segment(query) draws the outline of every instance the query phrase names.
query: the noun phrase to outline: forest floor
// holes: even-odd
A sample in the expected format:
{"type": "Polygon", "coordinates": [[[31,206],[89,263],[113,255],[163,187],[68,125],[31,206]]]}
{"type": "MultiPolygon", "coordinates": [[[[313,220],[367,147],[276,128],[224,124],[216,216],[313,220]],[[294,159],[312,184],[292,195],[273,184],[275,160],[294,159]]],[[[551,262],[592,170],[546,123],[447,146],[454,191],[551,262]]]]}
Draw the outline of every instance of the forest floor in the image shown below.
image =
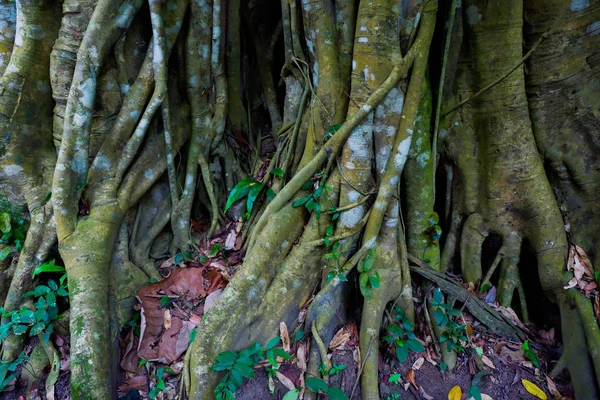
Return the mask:
{"type": "MultiPolygon", "coordinates": [[[[547,376],[561,354],[560,339],[554,328],[521,323],[511,309],[504,309],[518,326],[528,333],[529,350],[522,344],[491,333],[464,308],[456,323],[465,328],[468,340],[461,343],[465,349],[459,353],[457,367],[452,371],[447,371],[436,354],[430,331],[423,313],[423,288],[415,284],[414,295],[416,314],[415,335],[424,347],[424,352],[411,353],[407,360],[400,363],[389,344],[382,340],[379,353],[380,397],[385,400],[408,399],[467,399],[479,392],[482,400],[525,399],[571,399],[573,395],[568,375],[562,374],[553,380],[547,376]],[[543,392],[535,396],[536,389],[543,392]]],[[[241,249],[241,223],[229,223],[210,241],[201,241],[194,254],[183,254],[164,259],[158,267],[165,279],[145,285],[137,293],[139,303],[132,319],[119,339],[122,357],[118,374],[120,399],[178,399],[186,349],[195,336],[195,329],[206,310],[213,306],[231,277],[241,265],[244,255],[241,249]]],[[[292,356],[287,360],[278,358],[279,369],[268,374],[269,361],[263,360],[254,368],[255,378],[246,380],[234,395],[238,400],[280,399],[292,389],[304,387],[310,333],[283,330],[272,334],[282,336],[284,349],[292,356]]],[[[355,319],[347,322],[335,335],[328,347],[331,362],[336,370],[328,376],[329,386],[341,388],[349,398],[360,398],[360,385],[355,385],[361,369],[358,328],[360,321],[355,319]]],[[[61,373],[52,397],[46,395],[44,387],[33,387],[29,397],[25,386],[16,381],[12,391],[0,393],[0,399],[51,398],[58,400],[69,399],[69,340],[54,333],[53,340],[61,355],[61,373]]],[[[208,221],[197,221],[193,226],[199,231],[204,230],[208,221]]],[[[494,299],[482,294],[479,298],[493,305],[494,299]]],[[[168,249],[154,248],[154,254],[166,253],[168,249]]],[[[303,318],[307,306],[300,312],[299,319],[303,318]]]]}

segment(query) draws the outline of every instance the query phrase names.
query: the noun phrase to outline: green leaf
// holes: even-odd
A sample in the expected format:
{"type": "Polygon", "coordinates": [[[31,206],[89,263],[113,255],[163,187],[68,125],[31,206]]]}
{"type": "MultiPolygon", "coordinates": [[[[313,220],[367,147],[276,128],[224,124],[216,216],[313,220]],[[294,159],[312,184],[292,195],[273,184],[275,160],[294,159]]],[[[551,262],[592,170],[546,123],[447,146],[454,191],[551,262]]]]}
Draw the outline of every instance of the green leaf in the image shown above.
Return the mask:
{"type": "Polygon", "coordinates": [[[17,325],[13,325],[13,333],[16,335],[20,335],[24,334],[27,330],[27,326],[26,325],[22,325],[18,324],[17,325]]]}
{"type": "Polygon", "coordinates": [[[28,292],[24,293],[22,297],[26,297],[35,296],[37,297],[42,296],[50,292],[50,288],[44,285],[39,285],[35,287],[33,291],[28,292]]]}
{"type": "Polygon", "coordinates": [[[472,385],[469,390],[467,394],[467,399],[472,398],[476,400],[482,400],[481,392],[480,391],[478,387],[474,385],[472,385]]]}
{"type": "Polygon", "coordinates": [[[228,197],[224,211],[225,212],[235,203],[239,200],[246,196],[250,190],[251,186],[259,182],[253,178],[246,178],[241,181],[233,188],[228,197]]]}
{"type": "Polygon", "coordinates": [[[58,286],[55,281],[50,279],[48,282],[48,284],[49,288],[53,291],[57,291],[58,290],[58,286]]]}
{"type": "Polygon", "coordinates": [[[159,305],[159,308],[162,308],[168,304],[170,300],[168,296],[166,295],[165,295],[161,297],[159,305]]]}
{"type": "Polygon", "coordinates": [[[65,267],[57,265],[55,265],[55,261],[54,259],[46,263],[42,264],[35,268],[34,273],[33,271],[32,277],[34,277],[39,274],[45,272],[47,273],[52,272],[66,272],[66,271],[65,267]]]}
{"type": "Polygon", "coordinates": [[[441,372],[445,372],[447,369],[447,364],[444,362],[440,362],[439,367],[441,372]]]}
{"type": "Polygon", "coordinates": [[[31,327],[30,336],[34,336],[40,333],[44,330],[45,326],[46,325],[42,322],[38,322],[31,327]]]}
{"type": "Polygon", "coordinates": [[[12,252],[13,251],[12,247],[8,246],[0,250],[0,261],[2,261],[6,259],[12,252]]]}
{"type": "Polygon", "coordinates": [[[310,180],[308,181],[307,181],[302,185],[301,189],[306,191],[307,190],[312,190],[314,186],[314,183],[310,180]]]}
{"type": "Polygon", "coordinates": [[[284,350],[279,348],[276,348],[272,350],[276,357],[277,356],[287,360],[291,358],[291,355],[284,350]]]}
{"type": "Polygon", "coordinates": [[[49,292],[46,296],[45,298],[48,305],[50,307],[56,306],[56,296],[53,292],[49,292]]]}
{"type": "Polygon", "coordinates": [[[19,319],[21,323],[30,324],[35,322],[34,312],[26,308],[24,308],[20,310],[19,315],[19,319]]]}
{"type": "Polygon", "coordinates": [[[250,218],[254,202],[264,187],[264,183],[258,183],[258,182],[250,188],[247,199],[246,204],[247,213],[246,218],[250,218]]]}
{"type": "Polygon", "coordinates": [[[60,287],[57,291],[56,293],[57,295],[62,297],[66,297],[68,296],[68,292],[64,287],[60,287]]]}
{"type": "Polygon", "coordinates": [[[276,196],[275,192],[270,188],[267,188],[266,193],[267,198],[269,202],[273,201],[273,200],[276,196]]]}
{"type": "Polygon", "coordinates": [[[318,394],[320,390],[324,393],[328,393],[329,386],[322,379],[315,377],[307,377],[305,382],[308,389],[318,394]]]}
{"type": "Polygon", "coordinates": [[[164,368],[162,367],[160,367],[156,369],[156,375],[159,380],[163,378],[164,374],[164,368]]]}
{"type": "Polygon", "coordinates": [[[54,325],[55,324],[51,323],[49,324],[48,324],[44,332],[43,339],[45,344],[48,344],[49,342],[50,335],[52,334],[54,325]]]}
{"type": "Polygon", "coordinates": [[[297,399],[299,395],[299,391],[298,389],[294,389],[289,391],[283,396],[282,400],[297,400],[297,399]]]}
{"type": "Polygon", "coordinates": [[[298,207],[303,205],[311,199],[313,198],[311,197],[303,197],[293,202],[292,206],[294,207],[298,207]]]}
{"type": "Polygon", "coordinates": [[[440,327],[444,327],[446,324],[448,319],[444,312],[440,307],[436,307],[433,314],[434,314],[434,318],[436,322],[436,324],[440,327]]]}
{"type": "Polygon", "coordinates": [[[440,289],[438,288],[437,287],[434,291],[433,297],[434,301],[438,304],[442,304],[443,302],[443,295],[440,289]]]}
{"type": "Polygon", "coordinates": [[[400,383],[401,374],[399,373],[393,373],[392,375],[391,373],[389,380],[387,380],[391,383],[398,384],[400,383]]]}
{"type": "Polygon", "coordinates": [[[293,341],[293,343],[295,343],[303,339],[305,335],[303,330],[298,330],[295,334],[293,341]]]}
{"type": "Polygon", "coordinates": [[[371,287],[369,283],[369,275],[366,273],[361,273],[359,278],[359,282],[360,290],[363,295],[366,299],[371,299],[373,294],[372,288],[371,287]]]}
{"type": "Polygon", "coordinates": [[[282,177],[284,176],[284,172],[283,170],[279,168],[276,168],[272,170],[271,173],[276,176],[282,177]]]}
{"type": "Polygon", "coordinates": [[[190,333],[190,343],[192,343],[195,339],[197,335],[197,328],[195,327],[190,333]]]}
{"type": "Polygon", "coordinates": [[[330,387],[327,392],[327,394],[331,400],[348,400],[348,398],[346,394],[339,388],[335,387],[330,387]]]}
{"type": "Polygon", "coordinates": [[[373,267],[375,259],[375,254],[373,249],[371,249],[367,254],[364,259],[364,272],[367,272],[373,267]]]}
{"type": "Polygon", "coordinates": [[[373,275],[369,276],[369,281],[372,287],[375,288],[379,288],[380,286],[379,276],[371,276],[373,275]]]}
{"type": "Polygon", "coordinates": [[[269,350],[273,349],[280,341],[280,337],[278,336],[277,336],[268,341],[266,345],[265,346],[266,349],[269,350]]]}
{"type": "Polygon", "coordinates": [[[416,353],[423,352],[424,350],[424,348],[422,344],[418,341],[414,339],[411,339],[406,341],[406,344],[409,350],[416,353]]]}
{"type": "Polygon", "coordinates": [[[9,214],[7,213],[3,213],[1,214],[0,215],[0,231],[4,233],[10,232],[11,230],[11,218],[9,214]]]}
{"type": "Polygon", "coordinates": [[[401,363],[405,361],[408,357],[409,355],[409,351],[407,347],[403,346],[397,346],[395,350],[396,354],[396,356],[401,363]]]}

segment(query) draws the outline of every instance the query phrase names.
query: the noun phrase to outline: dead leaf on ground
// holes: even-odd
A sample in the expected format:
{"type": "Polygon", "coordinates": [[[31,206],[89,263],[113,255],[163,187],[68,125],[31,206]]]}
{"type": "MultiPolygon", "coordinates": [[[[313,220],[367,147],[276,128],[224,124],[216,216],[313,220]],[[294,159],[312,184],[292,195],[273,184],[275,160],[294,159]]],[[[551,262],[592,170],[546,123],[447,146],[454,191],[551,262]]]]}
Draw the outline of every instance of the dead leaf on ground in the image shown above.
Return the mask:
{"type": "Polygon", "coordinates": [[[550,393],[554,398],[558,398],[558,399],[562,398],[562,396],[557,387],[554,381],[547,375],[545,375],[547,386],[550,393]]]}
{"type": "Polygon", "coordinates": [[[164,312],[164,326],[167,330],[171,328],[172,324],[171,314],[169,309],[166,309],[164,312]]]}
{"type": "Polygon", "coordinates": [[[128,393],[131,389],[142,390],[146,391],[148,383],[146,375],[140,375],[138,376],[134,376],[130,378],[124,380],[119,386],[119,390],[124,393],[128,393]]]}
{"type": "Polygon", "coordinates": [[[448,400],[461,400],[462,396],[462,391],[460,387],[461,386],[456,385],[455,386],[451,388],[451,389],[448,393],[448,400]]]}
{"type": "Polygon", "coordinates": [[[494,369],[496,368],[492,361],[485,355],[482,355],[481,358],[483,363],[487,366],[492,369],[494,369]]]}
{"type": "Polygon", "coordinates": [[[408,382],[412,384],[414,388],[418,390],[419,388],[416,383],[416,374],[414,369],[410,369],[406,374],[405,377],[408,382]]]}
{"type": "Polygon", "coordinates": [[[429,395],[423,388],[424,387],[419,387],[419,394],[422,399],[429,400],[435,400],[435,398],[429,395]]]}
{"type": "Polygon", "coordinates": [[[285,322],[281,321],[280,324],[280,336],[282,343],[282,347],[284,351],[289,352],[290,350],[291,345],[290,344],[290,340],[288,331],[287,326],[285,322]]]}
{"type": "Polygon", "coordinates": [[[212,292],[206,297],[204,305],[204,313],[205,313],[209,310],[214,307],[214,306],[222,295],[223,289],[218,289],[213,292],[212,292]]]}
{"type": "Polygon", "coordinates": [[[350,339],[351,335],[349,331],[344,327],[342,327],[334,336],[330,342],[329,347],[329,349],[334,349],[344,344],[350,339]]]}
{"type": "Polygon", "coordinates": [[[481,400],[492,400],[494,399],[490,396],[486,394],[482,393],[481,396],[481,400]]]}
{"type": "Polygon", "coordinates": [[[415,361],[412,366],[412,369],[415,370],[419,370],[425,361],[423,357],[421,357],[415,361]]]}
{"type": "Polygon", "coordinates": [[[297,365],[302,371],[306,372],[307,368],[306,353],[306,347],[304,343],[299,343],[298,348],[297,353],[296,351],[298,362],[297,360],[297,365]]]}
{"type": "Polygon", "coordinates": [[[277,371],[276,374],[277,378],[286,388],[290,390],[294,390],[295,389],[295,385],[294,384],[288,377],[281,373],[282,372],[277,371]]]}
{"type": "Polygon", "coordinates": [[[543,400],[547,400],[547,397],[545,393],[536,385],[532,382],[529,381],[525,379],[522,379],[521,381],[526,390],[531,394],[536,397],[543,400]]]}
{"type": "Polygon", "coordinates": [[[169,277],[161,281],[144,286],[138,290],[137,296],[142,305],[141,313],[142,317],[141,341],[138,347],[138,356],[149,361],[158,361],[168,365],[180,357],[189,345],[189,333],[197,325],[196,321],[189,321],[190,314],[182,311],[183,303],[169,309],[172,324],[168,329],[163,323],[165,319],[165,309],[160,307],[161,297],[166,296],[177,296],[189,303],[195,303],[212,292],[225,286],[225,282],[219,271],[209,267],[175,268],[169,277]]]}

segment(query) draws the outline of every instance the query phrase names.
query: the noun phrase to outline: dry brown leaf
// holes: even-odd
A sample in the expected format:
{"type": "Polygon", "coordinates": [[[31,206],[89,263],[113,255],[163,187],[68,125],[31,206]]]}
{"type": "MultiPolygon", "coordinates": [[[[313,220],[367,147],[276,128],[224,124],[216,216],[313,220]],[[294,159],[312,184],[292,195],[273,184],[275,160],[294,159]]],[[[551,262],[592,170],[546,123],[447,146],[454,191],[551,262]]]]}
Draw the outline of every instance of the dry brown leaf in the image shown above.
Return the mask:
{"type": "Polygon", "coordinates": [[[167,330],[171,328],[172,324],[171,314],[169,309],[165,309],[164,314],[164,326],[167,330]]]}
{"type": "Polygon", "coordinates": [[[351,336],[347,329],[343,327],[336,333],[332,339],[329,344],[329,349],[334,349],[344,344],[349,340],[351,336]]]}
{"type": "Polygon", "coordinates": [[[223,289],[218,289],[212,292],[206,297],[204,305],[204,313],[205,313],[212,308],[213,308],[221,296],[223,289]]]}
{"type": "Polygon", "coordinates": [[[198,326],[200,324],[201,318],[201,317],[195,314],[191,314],[188,320],[194,324],[194,325],[198,326]]]}
{"type": "Polygon", "coordinates": [[[293,383],[288,377],[281,373],[282,372],[277,371],[276,374],[276,376],[278,379],[286,388],[290,390],[294,390],[295,389],[295,385],[293,383]]]}
{"type": "Polygon", "coordinates": [[[574,287],[577,286],[578,281],[576,277],[575,277],[570,280],[569,281],[564,287],[564,289],[569,289],[574,287]]]}
{"type": "Polygon", "coordinates": [[[483,363],[487,366],[492,369],[495,369],[495,365],[493,363],[486,355],[482,355],[481,358],[483,363]]]}
{"type": "Polygon", "coordinates": [[[587,274],[590,278],[594,278],[593,270],[594,270],[593,266],[588,256],[582,248],[577,245],[575,245],[575,250],[579,259],[579,260],[585,269],[587,274]]]}
{"type": "Polygon", "coordinates": [[[281,321],[280,324],[280,336],[282,343],[282,347],[284,351],[289,352],[290,350],[291,345],[290,344],[290,340],[288,331],[287,326],[285,322],[281,321]]]}
{"type": "Polygon", "coordinates": [[[134,376],[130,378],[124,380],[119,386],[119,390],[124,393],[128,393],[131,389],[142,390],[147,390],[147,377],[144,375],[140,375],[138,376],[134,376]]]}
{"type": "Polygon", "coordinates": [[[233,249],[235,246],[237,235],[235,231],[233,230],[231,231],[230,231],[225,241],[225,247],[229,249],[233,249]]]}
{"type": "Polygon", "coordinates": [[[420,357],[420,358],[416,360],[412,366],[412,369],[415,370],[419,370],[425,361],[423,357],[420,357]]]}
{"type": "Polygon", "coordinates": [[[418,390],[419,389],[416,383],[416,374],[414,369],[410,369],[406,374],[405,377],[408,382],[412,384],[414,388],[418,390]]]}
{"type": "Polygon", "coordinates": [[[547,375],[545,375],[546,380],[548,389],[552,396],[559,399],[563,397],[562,396],[557,387],[554,381],[547,375]]]}
{"type": "Polygon", "coordinates": [[[200,299],[205,297],[210,293],[225,286],[226,282],[218,271],[209,267],[191,267],[185,268],[175,268],[167,279],[144,286],[138,290],[137,297],[142,304],[141,315],[141,341],[138,347],[138,356],[149,361],[158,361],[169,364],[178,359],[189,346],[189,334],[196,325],[196,321],[188,321],[188,316],[177,307],[169,309],[171,320],[171,326],[165,330],[165,310],[160,307],[160,301],[163,296],[178,296],[193,303],[200,299]]]}
{"type": "Polygon", "coordinates": [[[306,353],[306,347],[304,343],[299,343],[298,348],[297,353],[296,353],[298,361],[297,360],[297,365],[302,371],[306,372],[307,368],[306,353]]]}
{"type": "Polygon", "coordinates": [[[451,388],[451,389],[448,393],[448,400],[461,400],[462,396],[462,391],[460,387],[461,386],[456,385],[455,386],[451,388]]]}

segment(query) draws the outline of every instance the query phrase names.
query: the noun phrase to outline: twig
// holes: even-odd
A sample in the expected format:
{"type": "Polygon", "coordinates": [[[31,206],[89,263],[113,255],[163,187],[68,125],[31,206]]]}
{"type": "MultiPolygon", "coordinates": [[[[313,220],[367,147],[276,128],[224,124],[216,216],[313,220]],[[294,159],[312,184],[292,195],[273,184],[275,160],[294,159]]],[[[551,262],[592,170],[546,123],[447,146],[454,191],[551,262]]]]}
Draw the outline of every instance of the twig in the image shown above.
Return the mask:
{"type": "Polygon", "coordinates": [[[349,398],[351,400],[353,397],[359,381],[360,377],[362,373],[368,357],[370,353],[371,348],[375,338],[375,335],[372,335],[369,344],[368,348],[357,375],[355,383],[351,392],[351,394],[349,398]]]}
{"type": "Polygon", "coordinates": [[[455,110],[479,96],[503,80],[507,77],[529,58],[541,43],[545,39],[550,36],[550,29],[543,34],[541,36],[535,44],[524,57],[511,68],[511,69],[494,81],[485,86],[485,87],[472,96],[462,101],[443,114],[442,118],[444,118],[449,114],[455,110]]]}

